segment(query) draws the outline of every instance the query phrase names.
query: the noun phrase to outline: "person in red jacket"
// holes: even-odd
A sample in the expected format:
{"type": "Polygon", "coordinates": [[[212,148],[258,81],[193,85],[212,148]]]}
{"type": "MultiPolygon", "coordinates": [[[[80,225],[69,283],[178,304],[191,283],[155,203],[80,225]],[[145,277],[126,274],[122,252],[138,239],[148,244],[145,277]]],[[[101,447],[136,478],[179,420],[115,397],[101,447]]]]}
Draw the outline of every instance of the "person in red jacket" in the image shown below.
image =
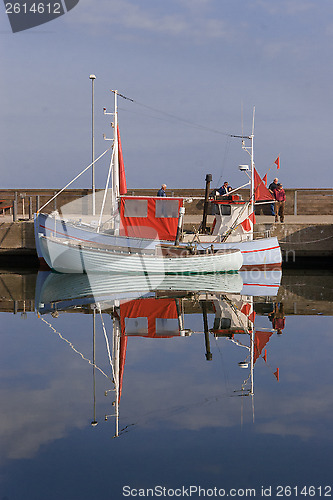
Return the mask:
{"type": "Polygon", "coordinates": [[[278,183],[277,187],[274,191],[274,193],[276,201],[275,210],[275,222],[278,222],[278,218],[280,214],[280,222],[283,223],[284,221],[284,212],[286,197],[282,184],[278,183]]]}

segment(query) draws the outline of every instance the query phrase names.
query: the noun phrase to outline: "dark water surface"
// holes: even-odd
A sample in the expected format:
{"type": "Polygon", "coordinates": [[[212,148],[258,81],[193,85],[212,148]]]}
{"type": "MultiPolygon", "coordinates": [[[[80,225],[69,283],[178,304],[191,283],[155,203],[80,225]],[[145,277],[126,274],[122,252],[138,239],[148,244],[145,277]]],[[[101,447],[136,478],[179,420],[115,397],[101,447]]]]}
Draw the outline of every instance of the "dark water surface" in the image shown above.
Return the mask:
{"type": "MultiPolygon", "coordinates": [[[[203,297],[193,296],[181,299],[186,329],[191,330],[191,336],[165,335],[166,320],[157,323],[155,337],[162,331],[164,338],[144,338],[138,319],[132,323],[132,335],[128,336],[119,407],[119,436],[115,438],[116,426],[114,399],[113,384],[105,333],[112,351],[112,320],[108,310],[96,317],[95,348],[93,352],[93,316],[88,306],[57,314],[36,315],[33,302],[34,277],[4,272],[1,276],[0,371],[0,447],[1,453],[0,500],[101,500],[139,497],[148,498],[188,497],[201,498],[225,496],[246,497],[246,489],[253,488],[258,498],[264,497],[262,488],[275,499],[280,492],[294,498],[316,498],[332,496],[333,435],[332,430],[333,399],[332,382],[333,333],[332,328],[332,274],[297,271],[283,276],[278,296],[254,298],[255,319],[254,330],[262,333],[253,372],[253,397],[251,388],[250,367],[242,368],[238,362],[249,361],[248,334],[231,334],[226,323],[217,338],[211,331],[208,336],[212,360],[207,360],[202,309],[203,297]],[[283,324],[281,336],[272,329],[272,310],[282,311],[283,324]],[[96,367],[91,364],[94,355],[96,367]]],[[[211,295],[206,303],[208,326],[212,330],[217,313],[216,303],[211,295]]],[[[240,297],[228,297],[228,306],[240,297]]]]}

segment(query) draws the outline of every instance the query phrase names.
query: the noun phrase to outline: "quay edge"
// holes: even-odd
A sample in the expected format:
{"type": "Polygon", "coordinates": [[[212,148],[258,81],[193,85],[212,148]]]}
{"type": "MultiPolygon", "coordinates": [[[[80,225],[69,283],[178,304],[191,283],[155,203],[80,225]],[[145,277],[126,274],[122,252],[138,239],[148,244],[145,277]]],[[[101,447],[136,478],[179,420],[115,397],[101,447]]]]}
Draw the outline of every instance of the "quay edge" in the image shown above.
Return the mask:
{"type": "MultiPolygon", "coordinates": [[[[257,216],[257,222],[254,227],[254,231],[260,233],[269,232],[271,236],[277,236],[281,247],[283,258],[283,264],[291,267],[305,265],[311,267],[332,267],[333,257],[333,225],[330,216],[287,216],[285,223],[274,223],[274,218],[269,216],[257,216]]],[[[34,231],[34,222],[29,220],[14,222],[0,220],[0,265],[11,267],[39,267],[35,246],[34,231]]],[[[184,218],[185,229],[189,230],[199,226],[202,218],[198,215],[190,215],[184,218]]],[[[213,221],[213,216],[208,216],[208,224],[213,221]]],[[[8,218],[3,216],[3,220],[8,218]]]]}

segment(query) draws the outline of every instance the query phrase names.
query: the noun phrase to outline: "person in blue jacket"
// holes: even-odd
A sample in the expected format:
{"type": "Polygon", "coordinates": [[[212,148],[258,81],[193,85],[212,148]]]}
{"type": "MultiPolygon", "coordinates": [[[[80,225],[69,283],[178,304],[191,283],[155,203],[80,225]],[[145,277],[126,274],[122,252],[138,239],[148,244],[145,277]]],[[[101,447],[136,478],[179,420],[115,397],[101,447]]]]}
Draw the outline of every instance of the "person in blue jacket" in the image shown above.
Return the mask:
{"type": "Polygon", "coordinates": [[[166,193],[165,191],[167,186],[165,185],[167,184],[162,184],[161,188],[158,190],[157,195],[159,197],[166,197],[166,193]]]}
{"type": "Polygon", "coordinates": [[[231,190],[232,192],[232,187],[228,185],[228,183],[226,180],[223,185],[218,190],[220,196],[227,195],[231,190]]]}

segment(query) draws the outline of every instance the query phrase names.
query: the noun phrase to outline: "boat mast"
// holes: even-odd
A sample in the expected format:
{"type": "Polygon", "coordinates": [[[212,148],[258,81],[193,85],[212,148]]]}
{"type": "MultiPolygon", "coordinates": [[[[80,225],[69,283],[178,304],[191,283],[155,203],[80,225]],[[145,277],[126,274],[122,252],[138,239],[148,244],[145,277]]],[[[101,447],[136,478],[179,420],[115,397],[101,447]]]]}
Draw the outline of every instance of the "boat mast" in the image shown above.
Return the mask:
{"type": "Polygon", "coordinates": [[[94,121],[94,81],[96,77],[93,73],[89,78],[91,79],[92,85],[92,120],[91,118],[92,124],[92,215],[95,216],[96,206],[96,198],[95,177],[95,134],[94,130],[95,126],[94,121]]]}
{"type": "Polygon", "coordinates": [[[254,211],[254,160],[254,128],[255,110],[255,106],[253,109],[252,133],[250,137],[251,142],[251,146],[250,151],[251,151],[250,155],[251,159],[251,213],[255,212],[254,211]]]}
{"type": "Polygon", "coordinates": [[[112,195],[113,209],[116,209],[118,199],[120,195],[119,188],[119,171],[118,148],[118,112],[117,101],[118,91],[116,90],[112,92],[114,92],[114,123],[113,121],[114,128],[113,155],[112,183],[112,191],[113,197],[112,195]]]}
{"type": "MultiPolygon", "coordinates": [[[[255,196],[254,189],[254,128],[255,110],[254,106],[253,111],[252,132],[250,136],[242,137],[242,149],[247,152],[250,156],[251,164],[250,171],[250,175],[247,174],[250,179],[250,214],[254,213],[255,196]],[[245,139],[250,140],[250,145],[246,146],[245,139]]],[[[250,234],[250,238],[253,239],[253,228],[250,234]]],[[[240,137],[238,136],[231,136],[234,137],[240,137]]]]}
{"type": "Polygon", "coordinates": [[[118,200],[120,195],[119,184],[119,173],[118,140],[118,109],[117,102],[118,90],[111,91],[114,93],[114,112],[108,113],[104,107],[104,114],[113,116],[113,121],[112,125],[113,129],[113,138],[111,139],[107,138],[104,134],[104,140],[113,141],[112,149],[112,153],[110,166],[107,180],[106,184],[105,191],[100,218],[99,227],[101,223],[102,213],[104,208],[106,197],[107,190],[109,185],[110,175],[112,173],[111,205],[113,215],[117,212],[118,204],[118,200]]]}

